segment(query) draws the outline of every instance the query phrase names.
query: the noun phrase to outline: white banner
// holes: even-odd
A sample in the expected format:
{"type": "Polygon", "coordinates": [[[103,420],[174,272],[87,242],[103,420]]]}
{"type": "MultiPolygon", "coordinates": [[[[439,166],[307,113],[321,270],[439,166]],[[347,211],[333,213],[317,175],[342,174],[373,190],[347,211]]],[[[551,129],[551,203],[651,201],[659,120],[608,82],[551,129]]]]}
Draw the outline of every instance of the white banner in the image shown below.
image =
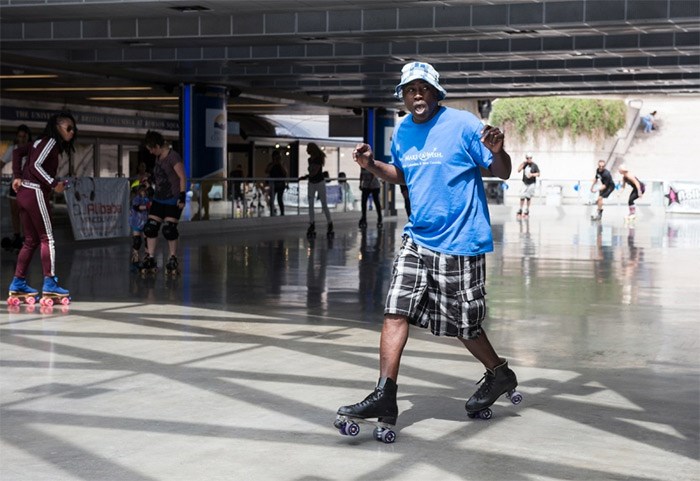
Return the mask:
{"type": "Polygon", "coordinates": [[[666,212],[685,213],[700,213],[700,182],[695,182],[671,181],[664,184],[664,195],[666,202],[666,212]]]}
{"type": "Polygon", "coordinates": [[[130,232],[128,223],[129,203],[129,181],[124,178],[104,178],[78,177],[70,179],[65,195],[70,220],[75,240],[82,240],[121,237],[128,236],[130,232]]]}

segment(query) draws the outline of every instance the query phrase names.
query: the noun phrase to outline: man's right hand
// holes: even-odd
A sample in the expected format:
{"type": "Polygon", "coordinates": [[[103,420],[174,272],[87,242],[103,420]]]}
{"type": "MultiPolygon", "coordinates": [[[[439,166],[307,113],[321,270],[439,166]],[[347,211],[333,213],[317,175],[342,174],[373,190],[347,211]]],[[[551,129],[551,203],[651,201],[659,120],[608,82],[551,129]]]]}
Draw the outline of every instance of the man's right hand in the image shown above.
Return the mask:
{"type": "Polygon", "coordinates": [[[62,180],[55,185],[54,190],[57,193],[62,193],[65,189],[65,184],[62,180]]]}
{"type": "Polygon", "coordinates": [[[374,163],[374,158],[372,149],[370,145],[365,143],[358,143],[353,152],[353,157],[357,164],[364,168],[371,167],[374,163]]]}
{"type": "Polygon", "coordinates": [[[18,192],[19,188],[21,185],[22,180],[19,178],[15,178],[12,182],[12,187],[13,191],[18,192]]]}

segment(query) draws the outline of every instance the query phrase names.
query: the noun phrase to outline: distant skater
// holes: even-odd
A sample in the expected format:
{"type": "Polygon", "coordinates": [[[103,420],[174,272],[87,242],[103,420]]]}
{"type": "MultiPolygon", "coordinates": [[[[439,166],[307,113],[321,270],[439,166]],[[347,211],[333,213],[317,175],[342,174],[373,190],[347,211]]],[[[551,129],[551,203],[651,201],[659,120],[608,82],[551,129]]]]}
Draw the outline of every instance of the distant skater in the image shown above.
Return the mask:
{"type": "Polygon", "coordinates": [[[624,164],[619,166],[619,171],[623,178],[623,192],[626,185],[630,185],[632,189],[628,201],[629,214],[626,219],[629,222],[634,222],[636,219],[636,208],[635,204],[636,200],[642,197],[645,191],[645,184],[640,181],[637,177],[632,174],[624,164]]]}
{"type": "Polygon", "coordinates": [[[535,192],[537,179],[540,175],[540,171],[538,165],[533,162],[532,154],[528,153],[524,162],[520,164],[517,170],[519,172],[523,172],[522,180],[523,186],[520,196],[520,207],[517,213],[517,217],[528,217],[530,208],[531,200],[535,192]]]}
{"type": "Polygon", "coordinates": [[[596,184],[600,183],[597,189],[598,190],[597,205],[597,214],[591,217],[591,220],[595,221],[599,221],[602,219],[603,209],[603,200],[608,197],[615,189],[615,184],[610,171],[605,168],[605,160],[599,160],[594,179],[591,188],[591,192],[595,192],[596,184]]]}

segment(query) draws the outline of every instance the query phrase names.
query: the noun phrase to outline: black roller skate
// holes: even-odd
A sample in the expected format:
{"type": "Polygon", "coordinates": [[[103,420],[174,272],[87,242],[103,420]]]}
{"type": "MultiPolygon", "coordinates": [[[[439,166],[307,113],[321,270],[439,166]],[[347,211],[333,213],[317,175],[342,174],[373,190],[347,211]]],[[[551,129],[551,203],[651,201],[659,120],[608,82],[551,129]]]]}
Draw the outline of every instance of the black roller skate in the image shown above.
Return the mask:
{"type": "Polygon", "coordinates": [[[367,227],[367,223],[365,218],[364,217],[360,219],[359,223],[359,227],[360,229],[364,229],[367,227]]]}
{"type": "Polygon", "coordinates": [[[377,221],[377,227],[378,229],[382,229],[383,227],[383,223],[381,218],[380,217],[377,221]]]}
{"type": "Polygon", "coordinates": [[[516,217],[517,219],[521,219],[523,214],[522,209],[519,209],[516,213],[516,217]]]}
{"type": "Polygon", "coordinates": [[[134,249],[132,249],[130,264],[131,262],[131,270],[134,271],[138,271],[141,267],[140,257],[138,251],[134,249]]]}
{"type": "Polygon", "coordinates": [[[516,374],[508,368],[507,361],[503,359],[501,364],[492,370],[488,369],[482,378],[479,383],[483,382],[477,391],[466,401],[465,408],[469,418],[491,419],[492,415],[490,407],[502,394],[506,393],[506,397],[514,404],[519,404],[522,400],[522,394],[515,390],[518,384],[516,374]]]}
{"type": "Polygon", "coordinates": [[[307,238],[315,238],[316,236],[315,223],[311,223],[308,228],[306,234],[307,238]]]}
{"type": "Polygon", "coordinates": [[[178,261],[176,256],[172,255],[169,259],[165,267],[167,275],[174,277],[178,275],[179,274],[178,265],[178,261]]]}
{"type": "Polygon", "coordinates": [[[397,391],[397,384],[391,378],[380,378],[375,390],[362,401],[353,405],[343,406],[338,409],[336,418],[333,424],[339,430],[342,435],[357,436],[361,430],[359,424],[365,423],[374,426],[373,438],[386,443],[394,443],[397,434],[391,429],[396,423],[398,415],[398,408],[396,399],[397,391]]]}
{"type": "Polygon", "coordinates": [[[332,239],[333,238],[335,233],[334,234],[333,223],[331,222],[329,222],[327,227],[327,231],[326,235],[328,239],[332,239]]]}
{"type": "Polygon", "coordinates": [[[140,273],[144,275],[155,273],[157,270],[157,263],[153,256],[147,255],[141,265],[140,273]]]}
{"type": "Polygon", "coordinates": [[[591,221],[594,222],[601,221],[602,219],[602,215],[603,211],[601,210],[599,210],[596,215],[592,215],[591,217],[591,221]]]}

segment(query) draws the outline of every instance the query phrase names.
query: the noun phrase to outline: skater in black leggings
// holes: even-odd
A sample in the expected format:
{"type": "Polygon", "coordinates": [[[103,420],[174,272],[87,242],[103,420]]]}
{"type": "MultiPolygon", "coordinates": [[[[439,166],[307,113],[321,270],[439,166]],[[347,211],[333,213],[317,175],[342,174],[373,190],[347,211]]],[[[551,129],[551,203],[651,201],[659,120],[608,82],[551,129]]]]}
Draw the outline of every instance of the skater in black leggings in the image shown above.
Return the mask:
{"type": "Polygon", "coordinates": [[[382,222],[382,213],[380,199],[381,185],[378,178],[365,169],[362,169],[360,176],[360,189],[362,193],[361,202],[362,215],[359,224],[360,228],[363,228],[367,226],[366,216],[367,214],[367,205],[370,195],[372,198],[377,214],[377,226],[381,228],[382,222]]]}
{"type": "Polygon", "coordinates": [[[642,197],[645,191],[645,185],[627,169],[627,168],[624,164],[619,167],[619,171],[623,177],[623,190],[628,183],[632,189],[628,200],[629,214],[627,218],[628,221],[634,221],[636,217],[636,209],[635,202],[637,199],[642,197]]]}

